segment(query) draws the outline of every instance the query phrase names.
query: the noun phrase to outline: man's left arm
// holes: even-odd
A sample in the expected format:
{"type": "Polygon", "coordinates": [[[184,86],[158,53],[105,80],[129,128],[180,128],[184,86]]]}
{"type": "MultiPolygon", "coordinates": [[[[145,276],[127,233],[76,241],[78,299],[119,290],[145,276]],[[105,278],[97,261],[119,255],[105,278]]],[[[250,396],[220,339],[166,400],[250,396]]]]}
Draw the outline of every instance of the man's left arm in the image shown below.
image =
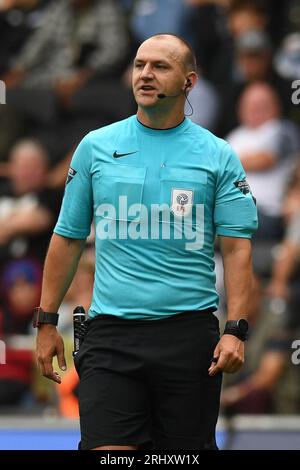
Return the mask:
{"type": "MultiPolygon", "coordinates": [[[[229,145],[225,144],[218,160],[219,165],[217,173],[214,215],[214,222],[216,229],[216,235],[220,238],[224,269],[224,276],[228,308],[228,321],[236,321],[246,316],[249,309],[249,301],[253,279],[252,272],[251,249],[251,237],[257,228],[257,212],[255,202],[246,179],[246,175],[238,157],[229,145]]],[[[244,362],[244,345],[242,340],[246,340],[245,321],[238,324],[230,323],[226,329],[227,333],[223,335],[214,352],[214,358],[208,373],[212,376],[221,371],[232,373],[237,371],[244,362]]]]}
{"type": "MultiPolygon", "coordinates": [[[[251,240],[247,238],[220,236],[220,241],[224,267],[224,278],[227,300],[228,320],[238,320],[247,316],[251,292],[252,282],[251,240]]],[[[208,374],[212,376],[221,371],[231,373],[237,372],[244,362],[244,343],[236,336],[229,334],[224,334],[217,345],[214,352],[214,357],[217,362],[212,362],[208,374]]]]}
{"type": "Polygon", "coordinates": [[[52,225],[54,222],[54,217],[47,208],[40,206],[35,208],[24,209],[17,212],[12,216],[4,220],[4,223],[0,227],[0,245],[9,243],[13,238],[21,235],[24,236],[29,236],[38,234],[50,230],[52,225]]]}

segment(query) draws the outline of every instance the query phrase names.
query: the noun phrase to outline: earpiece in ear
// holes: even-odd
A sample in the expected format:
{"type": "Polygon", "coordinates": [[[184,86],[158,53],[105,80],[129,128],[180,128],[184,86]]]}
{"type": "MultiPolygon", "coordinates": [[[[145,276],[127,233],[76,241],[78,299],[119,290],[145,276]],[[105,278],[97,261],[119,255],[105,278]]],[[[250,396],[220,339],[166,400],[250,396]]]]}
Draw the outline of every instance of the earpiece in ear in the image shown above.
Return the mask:
{"type": "Polygon", "coordinates": [[[191,80],[188,78],[185,85],[185,89],[189,88],[192,84],[191,80]]]}

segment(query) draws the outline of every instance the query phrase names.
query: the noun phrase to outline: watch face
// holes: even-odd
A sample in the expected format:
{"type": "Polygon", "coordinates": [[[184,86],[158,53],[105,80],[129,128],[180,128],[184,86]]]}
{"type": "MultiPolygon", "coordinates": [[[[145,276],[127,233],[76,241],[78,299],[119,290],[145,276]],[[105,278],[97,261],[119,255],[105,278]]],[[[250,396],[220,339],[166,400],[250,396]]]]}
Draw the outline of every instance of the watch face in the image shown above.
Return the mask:
{"type": "Polygon", "coordinates": [[[248,332],[248,323],[245,319],[242,319],[238,320],[238,327],[240,331],[244,334],[248,332]]]}

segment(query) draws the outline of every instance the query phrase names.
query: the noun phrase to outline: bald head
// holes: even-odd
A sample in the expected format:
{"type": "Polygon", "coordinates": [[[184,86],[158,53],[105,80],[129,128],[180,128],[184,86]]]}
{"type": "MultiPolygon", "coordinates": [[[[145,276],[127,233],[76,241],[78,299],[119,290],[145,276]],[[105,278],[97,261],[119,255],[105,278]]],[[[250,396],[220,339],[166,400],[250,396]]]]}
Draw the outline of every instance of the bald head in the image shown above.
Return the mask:
{"type": "Polygon", "coordinates": [[[168,33],[160,33],[150,37],[142,43],[140,47],[147,43],[153,43],[155,46],[155,43],[163,42],[168,43],[173,50],[176,55],[177,60],[179,60],[182,66],[186,72],[196,71],[197,67],[196,58],[193,50],[191,46],[185,39],[180,36],[174,34],[168,33]]]}
{"type": "Polygon", "coordinates": [[[163,113],[181,117],[184,112],[184,106],[186,93],[191,91],[197,80],[196,66],[193,51],[185,40],[173,34],[159,34],[149,38],[140,45],[134,60],[132,78],[133,91],[138,107],[140,114],[142,109],[153,114],[153,110],[158,110],[163,113]],[[161,96],[168,98],[162,101],[161,96]]]}
{"type": "Polygon", "coordinates": [[[10,171],[13,184],[18,193],[24,193],[41,189],[45,185],[45,181],[48,169],[48,157],[45,149],[38,141],[27,139],[19,142],[12,148],[10,156],[10,171]]]}
{"type": "Polygon", "coordinates": [[[269,121],[280,117],[280,105],[278,96],[275,90],[269,85],[263,82],[257,82],[247,87],[241,97],[239,107],[240,122],[248,127],[258,127],[269,121]]]}

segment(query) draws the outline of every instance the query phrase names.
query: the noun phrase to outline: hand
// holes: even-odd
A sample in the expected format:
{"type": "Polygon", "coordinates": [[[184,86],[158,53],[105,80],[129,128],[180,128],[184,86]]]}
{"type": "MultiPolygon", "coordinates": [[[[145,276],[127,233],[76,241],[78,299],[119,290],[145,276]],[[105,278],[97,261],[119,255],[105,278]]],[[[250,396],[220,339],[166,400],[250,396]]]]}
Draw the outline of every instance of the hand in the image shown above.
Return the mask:
{"type": "Polygon", "coordinates": [[[36,351],[36,355],[37,363],[41,372],[43,376],[59,384],[61,383],[61,378],[58,373],[53,370],[52,360],[54,356],[57,356],[58,364],[61,370],[65,371],[67,369],[66,364],[64,353],[64,345],[63,340],[61,336],[54,325],[47,324],[41,325],[38,329],[36,351]]]}
{"type": "Polygon", "coordinates": [[[232,335],[228,334],[224,334],[221,338],[214,351],[213,357],[216,358],[216,362],[213,361],[208,371],[210,376],[214,376],[219,372],[235,373],[240,369],[244,362],[244,343],[236,337],[232,335]]]}

